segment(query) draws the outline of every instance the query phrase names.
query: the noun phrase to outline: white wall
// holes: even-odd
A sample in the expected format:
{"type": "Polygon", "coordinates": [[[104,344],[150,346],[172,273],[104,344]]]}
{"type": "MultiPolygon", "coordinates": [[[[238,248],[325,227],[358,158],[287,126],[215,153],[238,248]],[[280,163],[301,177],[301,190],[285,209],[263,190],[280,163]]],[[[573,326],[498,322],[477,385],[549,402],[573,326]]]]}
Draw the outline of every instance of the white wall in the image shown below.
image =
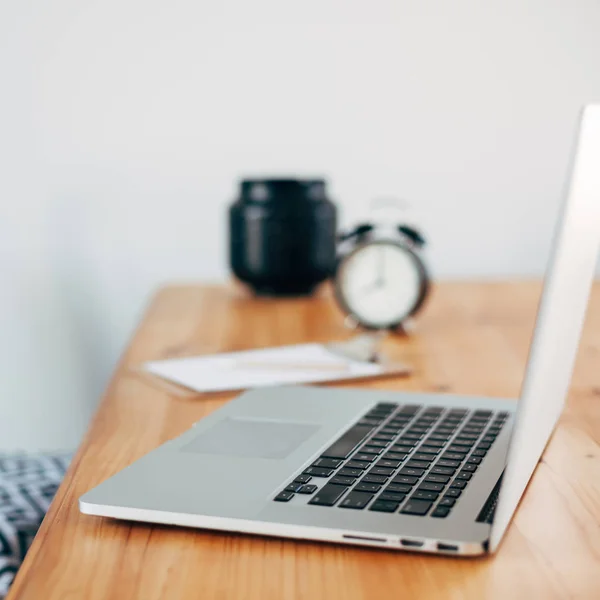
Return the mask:
{"type": "Polygon", "coordinates": [[[242,174],[324,173],[347,223],[361,213],[370,198],[380,195],[406,197],[430,240],[430,264],[438,277],[539,275],[544,265],[578,109],[585,100],[600,99],[600,4],[595,0],[454,0],[305,0],[293,3],[270,0],[245,2],[102,0],[2,0],[0,14],[0,449],[74,447],[149,293],[163,281],[176,279],[215,280],[227,277],[224,210],[234,195],[235,180],[242,174]]]}

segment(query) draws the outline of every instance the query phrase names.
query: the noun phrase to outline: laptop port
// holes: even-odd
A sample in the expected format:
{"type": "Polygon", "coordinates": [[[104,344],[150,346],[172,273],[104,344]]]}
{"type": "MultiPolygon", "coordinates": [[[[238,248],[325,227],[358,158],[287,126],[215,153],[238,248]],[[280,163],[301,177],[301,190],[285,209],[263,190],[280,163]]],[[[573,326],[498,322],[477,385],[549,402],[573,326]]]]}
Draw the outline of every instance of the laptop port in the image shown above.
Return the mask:
{"type": "Polygon", "coordinates": [[[400,538],[400,543],[402,546],[409,547],[422,547],[424,546],[424,542],[419,540],[403,539],[405,538],[401,539],[400,538]]]}
{"type": "Polygon", "coordinates": [[[457,545],[442,543],[437,543],[437,548],[439,551],[454,552],[458,552],[459,548],[457,545]]]}

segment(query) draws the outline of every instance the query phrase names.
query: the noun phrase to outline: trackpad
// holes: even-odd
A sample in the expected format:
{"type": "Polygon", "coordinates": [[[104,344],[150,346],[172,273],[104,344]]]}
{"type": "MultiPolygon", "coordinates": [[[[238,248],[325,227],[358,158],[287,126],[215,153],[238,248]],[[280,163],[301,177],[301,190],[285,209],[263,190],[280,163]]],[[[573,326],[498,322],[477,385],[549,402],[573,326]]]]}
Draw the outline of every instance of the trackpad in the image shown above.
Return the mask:
{"type": "Polygon", "coordinates": [[[315,424],[268,420],[233,418],[227,418],[217,423],[210,429],[201,433],[188,444],[182,447],[181,451],[227,456],[236,456],[253,458],[280,459],[285,458],[320,429],[320,426],[315,424]]]}

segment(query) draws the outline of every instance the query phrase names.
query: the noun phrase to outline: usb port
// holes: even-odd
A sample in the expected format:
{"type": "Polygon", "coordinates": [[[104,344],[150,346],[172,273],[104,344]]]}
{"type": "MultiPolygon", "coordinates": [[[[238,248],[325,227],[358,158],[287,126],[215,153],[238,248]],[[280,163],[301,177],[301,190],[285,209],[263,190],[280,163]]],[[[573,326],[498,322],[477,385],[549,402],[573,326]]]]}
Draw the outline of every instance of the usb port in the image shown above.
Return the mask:
{"type": "Polygon", "coordinates": [[[424,546],[424,542],[419,540],[404,539],[400,539],[401,546],[402,545],[406,547],[420,547],[424,546]]]}
{"type": "Polygon", "coordinates": [[[458,552],[459,548],[457,545],[442,543],[437,543],[437,549],[441,551],[454,552],[458,552]]]}

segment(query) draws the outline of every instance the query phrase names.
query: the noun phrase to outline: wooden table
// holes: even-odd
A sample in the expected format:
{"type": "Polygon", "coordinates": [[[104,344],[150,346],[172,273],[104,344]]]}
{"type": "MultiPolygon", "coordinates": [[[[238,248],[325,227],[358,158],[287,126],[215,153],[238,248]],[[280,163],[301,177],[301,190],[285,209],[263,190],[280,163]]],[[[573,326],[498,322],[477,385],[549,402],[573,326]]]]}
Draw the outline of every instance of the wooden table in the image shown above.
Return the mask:
{"type": "MultiPolygon", "coordinates": [[[[134,370],[142,361],[183,355],[346,337],[342,319],[326,293],[312,299],[285,300],[251,299],[234,287],[168,287],[157,293],[121,362],[96,415],[12,588],[10,600],[129,599],[307,599],[348,600],[372,598],[501,599],[600,598],[600,289],[596,285],[567,408],[498,554],[494,558],[458,559],[137,524],[80,515],[76,501],[81,494],[225,403],[232,395],[214,395],[183,398],[150,384],[134,370]]],[[[537,283],[449,283],[438,286],[413,338],[389,340],[387,352],[413,365],[416,371],[411,378],[382,380],[361,384],[369,387],[517,396],[522,377],[540,288],[537,283]]]]}

